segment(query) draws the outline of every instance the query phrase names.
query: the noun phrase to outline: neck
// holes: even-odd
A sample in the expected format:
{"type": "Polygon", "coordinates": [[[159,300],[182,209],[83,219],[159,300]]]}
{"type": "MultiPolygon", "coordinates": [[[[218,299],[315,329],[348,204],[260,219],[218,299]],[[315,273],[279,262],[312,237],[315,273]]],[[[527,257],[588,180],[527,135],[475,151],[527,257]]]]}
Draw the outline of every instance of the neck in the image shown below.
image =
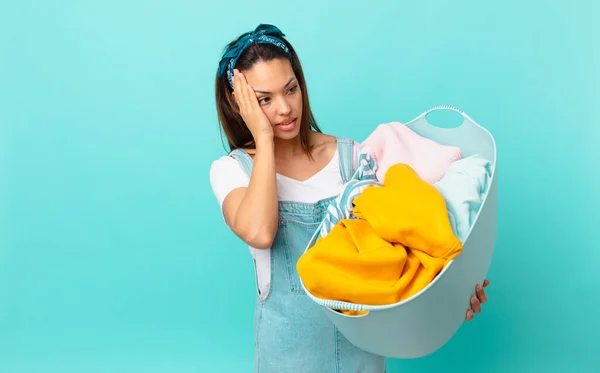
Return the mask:
{"type": "MultiPolygon", "coordinates": [[[[293,158],[299,155],[304,153],[304,149],[302,147],[300,134],[294,138],[289,140],[284,140],[275,138],[274,142],[275,148],[274,147],[275,154],[275,158],[282,160],[288,160],[293,158]]],[[[309,132],[309,144],[311,137],[309,132]]]]}

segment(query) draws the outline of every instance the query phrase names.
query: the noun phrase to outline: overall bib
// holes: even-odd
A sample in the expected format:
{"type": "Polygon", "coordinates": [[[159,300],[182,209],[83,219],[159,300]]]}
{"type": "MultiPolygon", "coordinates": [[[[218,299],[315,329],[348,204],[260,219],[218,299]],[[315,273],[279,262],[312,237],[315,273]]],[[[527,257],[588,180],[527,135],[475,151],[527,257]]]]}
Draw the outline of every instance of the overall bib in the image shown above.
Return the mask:
{"type": "MultiPolygon", "coordinates": [[[[278,230],[270,251],[271,285],[267,296],[257,297],[255,308],[255,360],[254,364],[256,373],[385,373],[385,357],[372,354],[358,348],[349,342],[329,320],[323,312],[306,294],[302,288],[296,268],[297,261],[303,253],[313,234],[324,217],[328,206],[337,196],[333,196],[315,203],[304,203],[285,201],[279,201],[279,223],[278,230]]],[[[345,184],[352,176],[353,172],[353,143],[350,139],[337,138],[337,145],[342,179],[345,184]]],[[[251,173],[253,160],[244,150],[236,149],[231,154],[240,164],[249,177],[251,173]]]]}

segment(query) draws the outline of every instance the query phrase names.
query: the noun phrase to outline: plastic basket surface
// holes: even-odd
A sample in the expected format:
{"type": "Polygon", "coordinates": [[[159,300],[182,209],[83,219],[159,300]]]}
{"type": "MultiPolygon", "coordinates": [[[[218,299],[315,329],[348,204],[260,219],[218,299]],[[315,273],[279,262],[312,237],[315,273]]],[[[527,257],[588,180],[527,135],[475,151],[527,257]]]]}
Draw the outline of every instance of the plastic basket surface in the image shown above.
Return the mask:
{"type": "Polygon", "coordinates": [[[496,146],[492,135],[459,109],[446,106],[431,108],[405,125],[420,135],[442,144],[458,146],[462,151],[464,157],[477,154],[492,162],[492,174],[487,193],[472,227],[463,244],[463,252],[456,258],[424,289],[410,298],[398,303],[389,305],[357,307],[349,304],[342,308],[368,310],[368,314],[357,316],[344,315],[323,305],[323,300],[316,298],[302,285],[309,296],[318,304],[346,338],[361,349],[384,356],[396,358],[418,358],[432,353],[441,347],[454,335],[465,319],[466,311],[470,306],[470,296],[474,293],[476,284],[481,283],[486,277],[494,252],[497,228],[497,183],[496,146]],[[428,123],[426,118],[428,114],[437,110],[451,110],[460,113],[464,119],[460,126],[453,128],[444,128],[436,127],[428,123]]]}

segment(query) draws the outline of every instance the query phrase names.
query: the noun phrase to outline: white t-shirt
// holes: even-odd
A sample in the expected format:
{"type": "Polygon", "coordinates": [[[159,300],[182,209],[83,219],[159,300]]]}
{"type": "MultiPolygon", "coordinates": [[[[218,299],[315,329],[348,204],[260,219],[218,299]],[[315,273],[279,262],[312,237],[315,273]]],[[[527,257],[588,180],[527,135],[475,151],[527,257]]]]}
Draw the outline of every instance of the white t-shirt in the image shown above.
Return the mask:
{"type": "MultiPolygon", "coordinates": [[[[299,181],[276,173],[278,200],[305,203],[314,203],[320,200],[334,196],[340,193],[344,185],[341,174],[338,150],[336,150],[332,158],[325,167],[305,181],[299,181]]],[[[210,181],[213,192],[221,208],[224,200],[229,193],[238,187],[247,187],[249,183],[249,178],[246,174],[237,160],[229,156],[223,156],[213,162],[210,169],[210,181]]],[[[250,252],[255,260],[258,292],[261,298],[265,298],[270,287],[270,249],[257,249],[249,246],[250,252]]],[[[360,146],[355,141],[353,149],[353,167],[357,168],[360,146]]]]}

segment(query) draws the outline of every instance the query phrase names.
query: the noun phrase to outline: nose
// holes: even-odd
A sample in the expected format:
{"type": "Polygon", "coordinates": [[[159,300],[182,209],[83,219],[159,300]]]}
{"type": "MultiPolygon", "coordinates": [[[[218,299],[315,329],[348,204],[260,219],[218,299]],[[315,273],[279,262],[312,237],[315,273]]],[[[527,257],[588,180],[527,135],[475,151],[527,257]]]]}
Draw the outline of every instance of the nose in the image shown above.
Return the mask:
{"type": "Polygon", "coordinates": [[[282,97],[280,100],[278,107],[278,114],[282,116],[286,116],[290,114],[291,110],[291,105],[290,105],[285,97],[282,97]]]}

